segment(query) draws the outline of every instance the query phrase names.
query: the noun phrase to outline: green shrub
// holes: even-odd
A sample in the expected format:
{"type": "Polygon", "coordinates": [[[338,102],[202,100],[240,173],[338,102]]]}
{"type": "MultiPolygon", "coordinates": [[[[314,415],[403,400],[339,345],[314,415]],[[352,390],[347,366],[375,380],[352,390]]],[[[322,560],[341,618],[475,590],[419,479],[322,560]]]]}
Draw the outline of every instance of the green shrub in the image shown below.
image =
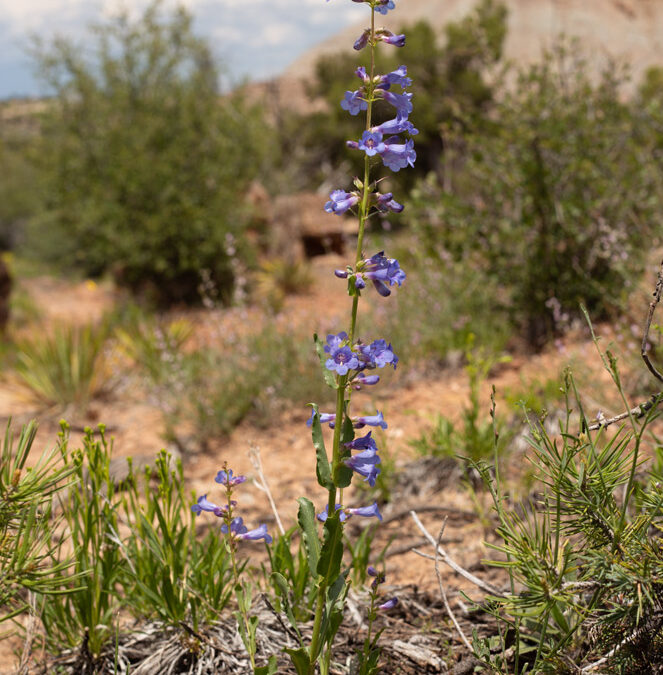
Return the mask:
{"type": "Polygon", "coordinates": [[[245,222],[240,195],[258,170],[270,143],[259,112],[235,97],[218,100],[218,74],[209,46],[192,34],[191,17],[183,8],[166,17],[159,0],[153,1],[135,23],[125,14],[98,28],[85,51],[63,38],[36,47],[33,56],[54,98],[43,118],[40,168],[44,178],[46,209],[32,220],[26,250],[93,277],[110,272],[120,284],[161,304],[197,301],[202,270],[207,270],[223,301],[231,299],[235,275],[235,260],[248,252],[243,235],[245,222]]]}
{"type": "Polygon", "coordinates": [[[449,255],[470,265],[490,270],[495,279],[489,295],[523,326],[529,343],[537,347],[577,315],[582,300],[595,317],[603,317],[629,294],[644,262],[642,241],[658,241],[657,214],[660,209],[661,164],[653,157],[652,136],[641,122],[637,109],[624,102],[621,87],[625,79],[618,68],[605,69],[597,83],[590,77],[587,64],[577,56],[578,47],[561,44],[538,64],[521,71],[515,84],[506,91],[493,114],[493,125],[489,133],[478,132],[470,141],[466,163],[444,189],[431,183],[421,186],[413,223],[428,240],[430,256],[449,255]]]}

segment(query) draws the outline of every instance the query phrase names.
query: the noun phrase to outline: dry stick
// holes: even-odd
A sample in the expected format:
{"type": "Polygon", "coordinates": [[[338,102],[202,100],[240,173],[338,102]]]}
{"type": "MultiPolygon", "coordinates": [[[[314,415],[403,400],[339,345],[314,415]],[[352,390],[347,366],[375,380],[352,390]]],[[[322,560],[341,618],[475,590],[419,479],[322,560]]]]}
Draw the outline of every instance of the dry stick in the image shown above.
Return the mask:
{"type": "Polygon", "coordinates": [[[580,672],[582,674],[589,673],[596,668],[603,665],[627,644],[636,639],[652,628],[652,623],[654,626],[654,630],[658,630],[663,622],[663,613],[657,611],[648,621],[645,625],[639,627],[598,660],[582,668],[580,672]]]}
{"type": "MultiPolygon", "coordinates": [[[[410,511],[410,515],[419,529],[436,551],[438,551],[442,560],[456,572],[472,583],[486,592],[499,597],[508,597],[503,593],[496,588],[480,579],[466,570],[456,563],[436,541],[432,535],[428,532],[419,519],[415,511],[410,511]]],[[[413,551],[425,557],[425,555],[413,548],[413,551]]]]}
{"type": "Polygon", "coordinates": [[[663,393],[663,392],[659,392],[653,395],[646,401],[636,406],[627,412],[621,413],[611,418],[603,420],[588,426],[586,430],[592,431],[609,426],[614,423],[628,418],[632,416],[636,419],[643,417],[658,401],[663,393]]]}
{"type": "Polygon", "coordinates": [[[268,485],[262,466],[259,446],[251,444],[249,452],[249,457],[251,462],[259,477],[259,481],[254,479],[254,483],[258,489],[266,493],[268,499],[278,527],[280,531],[281,535],[285,535],[285,531],[274,501],[273,497],[268,485]]]}
{"type": "Polygon", "coordinates": [[[433,505],[420,505],[413,507],[407,508],[397,511],[390,515],[385,517],[382,522],[383,526],[391,522],[402,519],[410,514],[413,510],[419,513],[422,512],[441,512],[473,520],[477,519],[477,514],[473,512],[452,507],[439,506],[433,505]]]}
{"type": "Polygon", "coordinates": [[[465,635],[450,607],[442,580],[442,577],[439,569],[440,551],[442,538],[446,525],[447,519],[446,516],[441,527],[435,547],[435,570],[442,599],[446,610],[456,630],[460,636],[463,642],[469,651],[473,652],[472,646],[465,635]]]}

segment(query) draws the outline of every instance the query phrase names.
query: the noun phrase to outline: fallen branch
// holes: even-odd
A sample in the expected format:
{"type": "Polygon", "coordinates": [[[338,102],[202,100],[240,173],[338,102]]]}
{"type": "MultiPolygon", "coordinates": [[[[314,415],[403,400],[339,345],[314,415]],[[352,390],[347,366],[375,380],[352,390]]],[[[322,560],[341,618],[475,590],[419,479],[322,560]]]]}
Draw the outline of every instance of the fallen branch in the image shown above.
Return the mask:
{"type": "Polygon", "coordinates": [[[439,554],[440,558],[450,567],[456,572],[475,585],[490,594],[499,597],[507,597],[505,594],[496,588],[480,579],[463,568],[451,558],[426,529],[421,522],[416,512],[410,510],[410,514],[415,523],[427,540],[439,554]]]}

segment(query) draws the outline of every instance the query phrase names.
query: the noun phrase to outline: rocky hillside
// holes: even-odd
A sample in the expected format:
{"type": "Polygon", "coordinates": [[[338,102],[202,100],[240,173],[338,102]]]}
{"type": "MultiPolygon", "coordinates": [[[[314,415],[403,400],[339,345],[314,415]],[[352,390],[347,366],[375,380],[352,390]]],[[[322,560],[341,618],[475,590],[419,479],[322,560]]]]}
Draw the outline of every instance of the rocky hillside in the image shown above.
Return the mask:
{"type": "MultiPolygon", "coordinates": [[[[550,46],[561,33],[579,38],[587,54],[598,67],[609,58],[630,63],[636,80],[646,68],[656,64],[663,64],[663,2],[659,0],[504,0],[509,10],[509,31],[506,44],[506,57],[520,63],[538,60],[543,49],[550,46]]],[[[397,0],[397,11],[391,12],[382,22],[387,29],[396,30],[404,24],[424,19],[440,30],[448,22],[457,20],[469,13],[476,4],[476,0],[397,0]]],[[[351,45],[364,27],[357,25],[322,43],[293,63],[285,74],[286,78],[307,78],[318,55],[340,51],[344,45],[351,45]]]]}

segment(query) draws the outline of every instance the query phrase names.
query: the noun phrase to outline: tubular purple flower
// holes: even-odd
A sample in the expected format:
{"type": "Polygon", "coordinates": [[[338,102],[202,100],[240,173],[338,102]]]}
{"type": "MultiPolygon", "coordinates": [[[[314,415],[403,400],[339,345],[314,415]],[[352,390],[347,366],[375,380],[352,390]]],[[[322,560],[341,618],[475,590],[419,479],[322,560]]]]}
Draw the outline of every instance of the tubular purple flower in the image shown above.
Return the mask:
{"type": "Polygon", "coordinates": [[[418,134],[418,131],[408,119],[404,117],[398,117],[387,121],[377,126],[372,128],[372,131],[378,131],[384,135],[389,134],[395,134],[407,132],[412,135],[418,134]]]}
{"type": "MultiPolygon", "coordinates": [[[[381,29],[376,31],[375,38],[378,40],[383,41],[394,46],[399,47],[403,47],[405,44],[405,40],[406,38],[404,34],[396,35],[389,31],[385,29],[381,29]]],[[[366,39],[366,45],[368,40],[368,36],[366,39]]]]}
{"type": "Polygon", "coordinates": [[[347,449],[354,450],[369,450],[378,451],[377,445],[372,437],[372,431],[369,431],[366,435],[361,437],[357,437],[351,441],[344,444],[347,449]]]}
{"type": "MultiPolygon", "coordinates": [[[[316,515],[317,520],[324,523],[328,519],[329,515],[329,507],[330,506],[326,505],[324,510],[316,515]]],[[[335,504],[335,510],[337,511],[341,510],[340,515],[339,513],[339,518],[341,522],[345,522],[347,520],[347,516],[344,511],[342,511],[342,504],[335,504]]]]}
{"type": "Polygon", "coordinates": [[[348,140],[347,142],[346,140],[346,146],[351,149],[358,149],[359,147],[359,143],[355,141],[348,140]]]}
{"type": "MultiPolygon", "coordinates": [[[[236,517],[231,520],[230,527],[230,535],[234,538],[247,532],[247,528],[243,525],[243,521],[242,517],[236,517]]],[[[228,526],[225,522],[221,527],[222,533],[227,534],[229,533],[228,526]]]]}
{"type": "Polygon", "coordinates": [[[341,108],[349,112],[349,114],[355,116],[361,111],[364,111],[368,109],[368,105],[367,101],[363,99],[364,92],[361,88],[356,91],[346,91],[343,99],[340,104],[341,108]]]}
{"type": "MultiPolygon", "coordinates": [[[[227,505],[221,506],[215,504],[207,500],[207,495],[204,495],[198,498],[197,503],[191,506],[191,509],[197,517],[202,511],[214,513],[217,517],[222,517],[229,507],[227,505]]],[[[232,501],[230,505],[235,506],[236,502],[232,501]]]]}
{"type": "Polygon", "coordinates": [[[353,424],[355,428],[362,428],[365,426],[370,426],[381,427],[382,429],[386,429],[388,425],[384,420],[382,413],[379,411],[374,415],[360,416],[353,418],[353,424]]]}
{"type": "Polygon", "coordinates": [[[379,605],[378,604],[378,609],[386,611],[392,609],[397,606],[398,602],[398,598],[397,597],[393,597],[387,601],[379,605]]]}
{"type": "Polygon", "coordinates": [[[368,368],[381,368],[391,364],[395,369],[398,362],[398,358],[393,351],[392,345],[388,343],[383,339],[373,341],[370,345],[362,345],[360,348],[362,358],[368,368]]]}
{"type": "MultiPolygon", "coordinates": [[[[329,423],[331,428],[334,428],[334,424],[336,417],[336,413],[319,413],[320,420],[321,424],[329,423]]],[[[310,427],[312,425],[315,413],[312,409],[311,415],[306,424],[310,427]]]]}
{"type": "Polygon", "coordinates": [[[389,10],[393,10],[395,8],[395,4],[393,0],[379,0],[375,6],[375,11],[381,14],[386,15],[389,10]]]}
{"type": "Polygon", "coordinates": [[[407,93],[397,94],[387,90],[382,89],[381,92],[382,98],[391,105],[396,108],[397,114],[397,118],[401,118],[405,119],[412,112],[413,108],[411,101],[413,94],[411,93],[407,93]]]}
{"type": "Polygon", "coordinates": [[[365,151],[368,156],[372,156],[376,154],[384,152],[386,148],[382,140],[382,135],[380,132],[376,132],[369,130],[363,132],[362,137],[358,145],[358,149],[365,151]]]}
{"type": "Polygon", "coordinates": [[[406,277],[397,260],[388,258],[384,256],[384,252],[379,252],[370,258],[360,262],[358,266],[361,271],[362,276],[372,281],[379,294],[385,297],[389,296],[391,292],[387,285],[387,283],[391,286],[396,285],[401,286],[406,277]]]}
{"type": "Polygon", "coordinates": [[[267,532],[267,527],[265,524],[261,524],[258,528],[247,532],[241,533],[236,535],[236,538],[242,540],[249,540],[256,541],[264,538],[266,544],[272,543],[273,539],[267,532]]]}
{"type": "Polygon", "coordinates": [[[370,375],[368,376],[361,372],[357,376],[355,380],[356,386],[358,388],[361,386],[371,386],[377,384],[381,378],[377,375],[370,375]]]}
{"type": "Polygon", "coordinates": [[[344,464],[349,468],[358,474],[364,477],[369,486],[374,487],[377,477],[381,473],[381,469],[378,465],[382,462],[381,461],[375,450],[366,450],[357,455],[343,460],[344,464]],[[368,457],[361,457],[368,454],[368,457]]]}
{"type": "Polygon", "coordinates": [[[233,476],[233,472],[230,468],[227,472],[224,470],[220,470],[215,478],[215,482],[219,483],[228,487],[232,487],[236,485],[240,484],[246,481],[246,477],[241,475],[233,476]]]}
{"type": "Polygon", "coordinates": [[[357,272],[356,274],[355,272],[355,287],[357,290],[361,290],[365,288],[366,284],[364,280],[363,276],[361,273],[357,272]]]}
{"type": "Polygon", "coordinates": [[[407,68],[405,65],[401,65],[395,70],[381,77],[378,87],[382,89],[388,89],[393,84],[399,84],[403,90],[412,85],[412,81],[411,78],[407,77],[407,68]]]}
{"type": "Polygon", "coordinates": [[[324,348],[324,352],[328,354],[333,355],[335,351],[341,348],[348,339],[348,334],[344,331],[342,331],[337,334],[328,334],[326,340],[327,343],[324,348]]]}
{"type": "Polygon", "coordinates": [[[367,75],[365,67],[361,66],[359,66],[355,71],[355,75],[365,83],[367,84],[368,83],[370,78],[367,75]]]}
{"type": "Polygon", "coordinates": [[[364,517],[377,517],[379,521],[382,521],[382,516],[380,513],[377,502],[374,502],[372,505],[363,507],[353,508],[346,508],[345,510],[348,515],[356,515],[364,517]]]}
{"type": "Polygon", "coordinates": [[[393,199],[393,193],[386,193],[384,194],[378,194],[376,204],[376,208],[381,212],[386,212],[391,211],[396,213],[400,213],[404,210],[404,206],[393,199]]]}
{"type": "Polygon", "coordinates": [[[401,143],[401,139],[397,136],[393,136],[384,141],[384,150],[380,153],[384,164],[393,171],[397,172],[402,168],[409,166],[413,167],[416,159],[416,152],[414,149],[414,140],[408,139],[405,144],[401,143]]]}
{"type": "Polygon", "coordinates": [[[367,46],[371,32],[370,29],[366,29],[357,39],[354,44],[353,48],[358,51],[362,49],[367,46]]]}
{"type": "Polygon", "coordinates": [[[325,203],[324,210],[328,213],[332,213],[336,215],[341,215],[359,202],[359,196],[355,193],[348,193],[341,189],[333,191],[330,195],[330,200],[325,203]]]}

